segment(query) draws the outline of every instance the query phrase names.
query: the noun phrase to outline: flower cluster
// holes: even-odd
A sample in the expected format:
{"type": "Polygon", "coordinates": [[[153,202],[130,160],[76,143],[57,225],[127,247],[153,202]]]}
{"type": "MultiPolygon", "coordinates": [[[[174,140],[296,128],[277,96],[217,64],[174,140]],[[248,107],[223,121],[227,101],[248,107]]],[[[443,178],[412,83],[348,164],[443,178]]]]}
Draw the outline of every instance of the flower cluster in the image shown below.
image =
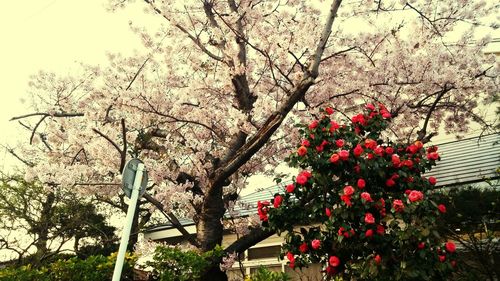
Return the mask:
{"type": "Polygon", "coordinates": [[[435,230],[439,215],[446,212],[446,205],[435,203],[431,190],[438,181],[433,177],[426,178],[421,175],[432,168],[440,158],[437,146],[426,148],[421,141],[404,144],[381,140],[381,133],[392,119],[389,110],[383,105],[368,104],[364,113],[357,114],[344,124],[331,119],[334,110],[326,109],[323,117],[301,127],[300,132],[304,137],[296,149],[286,160],[290,165],[301,169],[298,175],[284,189],[283,193],[274,196],[272,209],[268,203],[259,202],[259,215],[264,225],[286,235],[283,253],[292,268],[306,266],[312,263],[321,263],[326,274],[354,277],[359,280],[392,278],[394,274],[404,279],[420,278],[425,279],[450,272],[455,263],[454,243],[448,242],[443,248],[441,239],[435,230]],[[297,225],[303,225],[297,231],[297,225]]]}

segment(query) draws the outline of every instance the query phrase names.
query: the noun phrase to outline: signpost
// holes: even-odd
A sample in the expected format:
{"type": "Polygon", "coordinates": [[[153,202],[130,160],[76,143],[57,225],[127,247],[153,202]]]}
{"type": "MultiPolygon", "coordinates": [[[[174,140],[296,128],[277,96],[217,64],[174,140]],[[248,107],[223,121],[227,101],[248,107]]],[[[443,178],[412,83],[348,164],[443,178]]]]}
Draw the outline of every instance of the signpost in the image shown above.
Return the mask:
{"type": "Polygon", "coordinates": [[[126,217],[125,224],[122,235],[119,249],[114,269],[112,281],[120,281],[122,270],[126,251],[131,230],[138,199],[143,195],[146,189],[148,178],[143,162],[138,159],[130,159],[124,167],[122,182],[122,186],[125,193],[130,199],[126,217]]]}

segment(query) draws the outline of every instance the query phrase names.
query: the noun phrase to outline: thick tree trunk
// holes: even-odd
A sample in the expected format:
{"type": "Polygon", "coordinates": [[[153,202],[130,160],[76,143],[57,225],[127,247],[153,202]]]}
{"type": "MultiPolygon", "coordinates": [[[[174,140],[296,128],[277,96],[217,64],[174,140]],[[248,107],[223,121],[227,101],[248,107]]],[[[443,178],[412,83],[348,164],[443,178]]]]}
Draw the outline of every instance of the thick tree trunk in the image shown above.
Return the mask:
{"type": "Polygon", "coordinates": [[[36,248],[36,253],[34,254],[33,265],[38,266],[42,263],[41,262],[49,252],[47,245],[48,241],[49,231],[52,226],[51,220],[52,214],[52,209],[55,199],[54,193],[48,193],[41,212],[40,218],[36,225],[32,225],[32,231],[38,236],[37,240],[34,244],[36,248]]]}

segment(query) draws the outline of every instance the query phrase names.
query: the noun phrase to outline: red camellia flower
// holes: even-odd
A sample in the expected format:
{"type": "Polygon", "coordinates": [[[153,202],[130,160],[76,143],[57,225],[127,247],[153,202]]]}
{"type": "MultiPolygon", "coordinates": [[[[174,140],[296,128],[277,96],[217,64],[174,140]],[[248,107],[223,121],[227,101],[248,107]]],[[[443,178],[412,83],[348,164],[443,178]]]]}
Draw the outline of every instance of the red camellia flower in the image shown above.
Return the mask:
{"type": "Polygon", "coordinates": [[[400,164],[401,163],[400,158],[397,154],[392,154],[391,159],[392,162],[394,167],[398,167],[400,164]]]}
{"type": "Polygon", "coordinates": [[[344,193],[344,195],[349,196],[350,196],[354,193],[354,189],[353,187],[349,185],[349,186],[344,187],[343,191],[344,193]]]}
{"type": "Polygon", "coordinates": [[[354,169],[355,173],[359,174],[361,172],[361,168],[359,164],[358,164],[354,166],[354,169]]]}
{"type": "Polygon", "coordinates": [[[360,197],[366,201],[364,202],[373,202],[373,201],[370,194],[367,192],[362,192],[360,196],[362,196],[360,197]]]}
{"type": "Polygon", "coordinates": [[[439,158],[439,154],[436,152],[431,152],[427,154],[427,159],[430,160],[438,160],[439,158]]]}
{"type": "Polygon", "coordinates": [[[402,200],[397,199],[393,201],[393,208],[394,208],[396,212],[403,212],[404,210],[404,205],[402,201],[402,200]]]}
{"type": "Polygon", "coordinates": [[[329,265],[333,267],[338,267],[340,264],[340,259],[336,256],[331,256],[329,259],[329,265]]]}
{"type": "Polygon", "coordinates": [[[453,259],[450,263],[453,268],[457,267],[456,266],[456,261],[454,260],[453,259]]]}
{"type": "Polygon", "coordinates": [[[445,262],[446,260],[446,256],[444,255],[439,255],[438,257],[440,262],[445,262]]]}
{"type": "Polygon", "coordinates": [[[338,154],[340,156],[341,160],[348,160],[349,156],[349,151],[345,150],[341,150],[338,154]]]}
{"type": "Polygon", "coordinates": [[[307,148],[304,146],[300,146],[297,151],[297,153],[299,156],[303,156],[307,154],[307,148]]]}
{"type": "Polygon", "coordinates": [[[360,156],[364,151],[360,144],[359,144],[354,148],[353,152],[356,157],[360,156]]]}
{"type": "Polygon", "coordinates": [[[280,195],[276,195],[274,199],[273,204],[274,208],[278,208],[281,204],[283,200],[283,197],[280,195]]]}
{"type": "Polygon", "coordinates": [[[327,107],[326,109],[325,107],[325,112],[329,115],[333,114],[334,112],[333,108],[329,107],[327,107]]]}
{"type": "Polygon", "coordinates": [[[449,241],[445,244],[446,251],[450,253],[454,253],[456,250],[456,246],[453,242],[449,241]]]}
{"type": "Polygon", "coordinates": [[[377,265],[381,263],[381,259],[380,255],[377,254],[374,258],[374,260],[377,265]]]}
{"type": "Polygon", "coordinates": [[[342,236],[345,230],[345,228],[344,227],[340,227],[338,231],[338,235],[341,236],[342,236]]]}
{"type": "Polygon", "coordinates": [[[390,155],[394,153],[394,149],[391,147],[387,147],[386,149],[385,147],[385,152],[390,155]]]}
{"type": "Polygon", "coordinates": [[[301,174],[299,174],[296,179],[297,183],[301,185],[305,185],[307,183],[308,179],[305,175],[301,174]]]}
{"type": "Polygon", "coordinates": [[[375,222],[375,220],[374,216],[370,213],[365,213],[365,215],[364,220],[366,224],[374,224],[375,222]]]}
{"type": "Polygon", "coordinates": [[[365,142],[365,146],[366,148],[374,150],[377,146],[377,142],[375,140],[371,139],[366,139],[365,142]]]}
{"type": "Polygon", "coordinates": [[[258,201],[257,204],[258,205],[257,208],[258,214],[261,221],[267,221],[268,219],[268,214],[267,216],[268,210],[268,206],[271,204],[267,201],[258,201]]]}
{"type": "Polygon", "coordinates": [[[286,256],[289,261],[289,265],[291,269],[292,267],[292,270],[295,266],[295,260],[294,255],[290,252],[288,252],[286,256]]]}
{"type": "Polygon", "coordinates": [[[412,154],[416,154],[414,153],[418,152],[419,148],[414,144],[411,145],[407,147],[407,151],[408,151],[412,154]]]}
{"type": "Polygon", "coordinates": [[[357,187],[361,189],[365,188],[366,184],[365,180],[363,179],[358,179],[357,183],[357,187]]]}
{"type": "Polygon", "coordinates": [[[365,233],[365,237],[369,238],[373,236],[373,230],[372,229],[368,229],[365,233]]]}
{"type": "Polygon", "coordinates": [[[288,193],[292,193],[294,191],[295,187],[296,186],[292,183],[293,184],[289,184],[286,186],[286,190],[288,193]]]}
{"type": "Polygon", "coordinates": [[[325,213],[327,217],[330,217],[331,215],[331,210],[329,208],[325,208],[325,213]]]}
{"type": "Polygon", "coordinates": [[[312,240],[311,245],[311,247],[315,250],[319,249],[321,245],[321,244],[320,240],[317,239],[313,239],[315,240],[312,240]]]}
{"type": "Polygon", "coordinates": [[[440,213],[446,213],[446,206],[443,204],[439,204],[437,207],[440,213]]]}
{"type": "Polygon", "coordinates": [[[421,250],[425,248],[425,242],[420,242],[417,247],[419,247],[417,248],[421,250]]]}
{"type": "Polygon", "coordinates": [[[375,154],[377,154],[379,156],[383,156],[384,152],[384,150],[381,146],[377,146],[374,150],[375,154]]]}
{"type": "Polygon", "coordinates": [[[302,253],[306,253],[308,250],[308,246],[306,242],[303,242],[299,247],[299,251],[302,253]]]}
{"type": "Polygon", "coordinates": [[[437,181],[437,179],[436,178],[431,176],[428,180],[431,185],[435,185],[437,181]]]}
{"type": "Polygon", "coordinates": [[[396,184],[394,180],[391,178],[386,180],[386,185],[387,187],[391,187],[395,185],[396,184]]]}
{"type": "Polygon", "coordinates": [[[346,195],[341,195],[343,196],[340,196],[342,201],[348,206],[352,206],[351,197],[346,195]]]}
{"type": "Polygon", "coordinates": [[[330,122],[330,127],[329,131],[332,132],[333,132],[338,129],[340,128],[340,126],[337,122],[333,121],[330,122]]]}
{"type": "Polygon", "coordinates": [[[307,140],[302,140],[301,145],[307,147],[311,146],[310,145],[310,142],[307,140]]]}
{"type": "Polygon", "coordinates": [[[344,146],[345,142],[343,139],[339,139],[335,141],[336,145],[336,146],[340,148],[340,147],[344,146]]]}
{"type": "Polygon", "coordinates": [[[368,110],[373,111],[375,110],[375,106],[374,105],[369,103],[370,104],[366,104],[366,106],[365,106],[368,110]]]}
{"type": "Polygon", "coordinates": [[[419,191],[415,190],[412,190],[408,196],[408,197],[411,202],[415,202],[420,201],[423,199],[423,193],[419,191]]]}
{"type": "Polygon", "coordinates": [[[321,146],[316,146],[316,151],[318,152],[322,152],[324,150],[324,146],[320,145],[321,146]]]}
{"type": "Polygon", "coordinates": [[[309,126],[308,126],[311,130],[316,128],[318,126],[319,122],[317,120],[313,120],[315,121],[311,122],[309,126]]]}
{"type": "Polygon", "coordinates": [[[377,234],[382,235],[384,235],[385,231],[385,228],[381,225],[377,225],[377,229],[376,230],[377,234]]]}
{"type": "Polygon", "coordinates": [[[332,154],[329,160],[332,163],[336,163],[340,160],[340,156],[338,154],[334,153],[335,154],[332,154]]]}

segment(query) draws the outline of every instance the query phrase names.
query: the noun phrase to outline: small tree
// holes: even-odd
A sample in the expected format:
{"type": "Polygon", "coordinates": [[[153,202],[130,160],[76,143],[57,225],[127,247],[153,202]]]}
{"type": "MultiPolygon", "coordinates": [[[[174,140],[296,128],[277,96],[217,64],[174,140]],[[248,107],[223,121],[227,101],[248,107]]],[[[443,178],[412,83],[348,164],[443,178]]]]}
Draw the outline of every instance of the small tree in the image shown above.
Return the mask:
{"type": "MultiPolygon", "coordinates": [[[[107,224],[105,217],[97,212],[93,203],[77,197],[72,193],[62,189],[56,190],[46,189],[39,183],[26,181],[19,177],[11,177],[3,176],[0,180],[1,191],[0,198],[0,251],[9,257],[17,259],[17,263],[30,263],[37,267],[43,262],[52,260],[53,256],[72,248],[72,252],[84,256],[100,253],[111,245],[116,245],[115,228],[107,224]]],[[[111,250],[109,249],[103,252],[108,255],[111,250]]]]}
{"type": "Polygon", "coordinates": [[[456,262],[455,245],[451,242],[444,243],[440,234],[436,231],[438,218],[445,206],[432,200],[435,196],[432,191],[436,178],[425,178],[420,174],[429,170],[439,159],[438,148],[434,146],[425,150],[421,141],[407,145],[384,140],[380,134],[388,125],[391,115],[383,105],[375,106],[368,104],[365,112],[355,116],[347,124],[339,124],[329,117],[334,111],[327,107],[326,114],[308,125],[300,125],[299,131],[304,137],[296,152],[286,159],[289,165],[303,169],[286,188],[284,194],[276,194],[272,202],[259,202],[259,214],[263,224],[279,233],[286,232],[282,256],[287,256],[289,267],[302,267],[312,263],[323,263],[326,275],[330,278],[335,275],[362,280],[442,280],[453,268],[456,262]],[[296,232],[296,224],[304,225],[296,232]]]}

